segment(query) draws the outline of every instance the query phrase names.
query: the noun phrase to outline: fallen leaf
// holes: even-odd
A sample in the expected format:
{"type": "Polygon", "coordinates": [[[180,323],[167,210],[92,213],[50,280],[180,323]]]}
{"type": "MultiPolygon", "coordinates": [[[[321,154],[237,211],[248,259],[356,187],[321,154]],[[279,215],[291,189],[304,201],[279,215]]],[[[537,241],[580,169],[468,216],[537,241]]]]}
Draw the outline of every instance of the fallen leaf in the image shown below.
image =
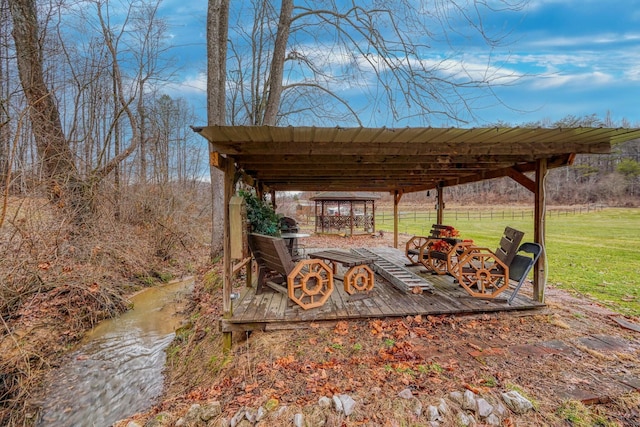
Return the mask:
{"type": "Polygon", "coordinates": [[[341,321],[336,324],[336,325],[333,332],[339,335],[347,335],[349,331],[348,330],[349,327],[347,322],[345,321],[341,321]]]}
{"type": "Polygon", "coordinates": [[[481,352],[482,351],[483,351],[482,347],[479,346],[472,343],[468,343],[469,346],[476,350],[481,352]]]}
{"type": "Polygon", "coordinates": [[[469,384],[464,384],[464,388],[471,391],[475,394],[479,394],[481,393],[480,389],[469,384]]]}
{"type": "Polygon", "coordinates": [[[246,385],[244,391],[246,392],[244,393],[249,393],[253,391],[254,390],[259,387],[258,383],[256,381],[255,383],[249,384],[246,385]]]}

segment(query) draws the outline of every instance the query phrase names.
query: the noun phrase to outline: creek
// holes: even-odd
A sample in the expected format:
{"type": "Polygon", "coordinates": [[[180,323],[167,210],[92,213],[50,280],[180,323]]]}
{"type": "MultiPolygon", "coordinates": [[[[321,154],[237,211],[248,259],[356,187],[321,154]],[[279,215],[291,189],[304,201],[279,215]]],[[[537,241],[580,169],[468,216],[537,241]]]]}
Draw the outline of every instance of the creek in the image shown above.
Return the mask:
{"type": "Polygon", "coordinates": [[[118,317],[101,322],[87,334],[61,367],[51,373],[37,426],[57,427],[78,426],[108,426],[121,419],[150,408],[163,389],[163,370],[166,359],[165,350],[175,336],[175,331],[183,322],[183,311],[187,296],[193,289],[193,277],[146,289],[132,297],[133,308],[118,317]]]}

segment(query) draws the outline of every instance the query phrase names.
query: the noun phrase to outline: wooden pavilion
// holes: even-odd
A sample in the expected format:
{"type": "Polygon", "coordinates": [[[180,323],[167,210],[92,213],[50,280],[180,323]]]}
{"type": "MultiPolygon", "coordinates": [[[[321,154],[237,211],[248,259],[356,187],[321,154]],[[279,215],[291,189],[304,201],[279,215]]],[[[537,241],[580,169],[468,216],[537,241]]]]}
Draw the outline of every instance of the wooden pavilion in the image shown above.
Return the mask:
{"type": "MultiPolygon", "coordinates": [[[[534,241],[544,246],[545,224],[545,179],[548,169],[571,165],[577,153],[598,154],[610,153],[612,145],[640,137],[640,129],[606,128],[436,128],[346,128],[243,126],[207,126],[193,128],[210,142],[210,163],[224,172],[225,190],[225,207],[229,204],[234,188],[234,178],[241,173],[262,192],[267,191],[354,191],[389,192],[394,196],[394,245],[398,245],[398,205],[404,193],[433,189],[438,193],[438,223],[442,223],[444,204],[442,191],[444,187],[508,176],[532,192],[534,204],[534,241]]],[[[225,208],[223,309],[225,319],[232,317],[231,291],[232,266],[228,214],[225,208]]],[[[545,257],[541,256],[534,269],[534,301],[544,302],[545,257]]],[[[227,338],[230,345],[230,329],[227,338]]]]}
{"type": "Polygon", "coordinates": [[[377,194],[368,192],[320,192],[309,199],[315,203],[314,218],[315,216],[315,233],[345,233],[352,236],[356,234],[367,234],[375,232],[375,201],[381,197],[377,194]]]}

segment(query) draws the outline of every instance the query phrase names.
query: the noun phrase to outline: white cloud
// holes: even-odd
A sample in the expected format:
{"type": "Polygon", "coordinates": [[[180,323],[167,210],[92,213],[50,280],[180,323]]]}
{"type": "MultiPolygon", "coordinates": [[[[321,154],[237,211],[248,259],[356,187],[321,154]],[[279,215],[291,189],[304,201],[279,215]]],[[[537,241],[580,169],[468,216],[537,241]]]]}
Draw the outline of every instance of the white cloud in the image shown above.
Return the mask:
{"type": "Polygon", "coordinates": [[[551,89],[570,86],[577,87],[592,87],[605,85],[614,82],[615,78],[612,75],[597,71],[592,72],[571,74],[562,74],[562,73],[538,76],[532,78],[534,88],[539,89],[551,89]]]}
{"type": "Polygon", "coordinates": [[[536,48],[573,47],[577,46],[594,47],[624,43],[629,42],[635,42],[640,41],[640,33],[627,33],[623,34],[613,33],[602,33],[598,34],[592,34],[583,36],[569,37],[555,37],[536,40],[526,43],[526,46],[536,48]]]}
{"type": "Polygon", "coordinates": [[[164,88],[169,95],[184,97],[194,95],[202,95],[206,94],[207,82],[207,77],[205,73],[198,73],[197,75],[185,76],[182,81],[167,84],[164,88]]]}

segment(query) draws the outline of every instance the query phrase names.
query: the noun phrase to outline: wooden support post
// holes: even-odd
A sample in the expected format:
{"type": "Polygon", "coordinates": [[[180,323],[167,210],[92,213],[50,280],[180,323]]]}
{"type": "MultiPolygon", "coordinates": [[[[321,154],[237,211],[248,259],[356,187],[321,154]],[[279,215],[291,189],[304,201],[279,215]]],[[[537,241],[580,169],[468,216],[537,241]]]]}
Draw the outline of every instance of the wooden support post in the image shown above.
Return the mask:
{"type": "Polygon", "coordinates": [[[443,194],[443,188],[440,184],[437,187],[437,208],[436,206],[437,212],[437,224],[443,224],[443,214],[445,203],[444,205],[443,194]]]}
{"type": "Polygon", "coordinates": [[[546,214],[545,193],[545,179],[547,172],[547,159],[540,159],[536,161],[535,188],[534,225],[534,241],[542,245],[542,253],[534,267],[533,294],[534,300],[544,303],[546,275],[546,250],[545,239],[546,233],[545,218],[546,214]]]}
{"type": "Polygon", "coordinates": [[[398,238],[399,228],[398,207],[399,203],[403,193],[401,191],[395,190],[394,193],[394,248],[398,249],[398,238]]]}
{"type": "Polygon", "coordinates": [[[372,203],[372,232],[375,233],[376,231],[376,221],[375,217],[376,213],[376,209],[375,200],[373,200],[372,203]]]}
{"type": "MultiPolygon", "coordinates": [[[[233,315],[231,296],[233,272],[233,266],[231,256],[231,238],[229,206],[234,189],[234,180],[235,170],[234,161],[227,161],[224,166],[224,198],[223,202],[224,210],[223,261],[223,319],[230,319],[233,315]]],[[[223,332],[223,351],[230,351],[232,344],[232,332],[223,332]]]]}
{"type": "Polygon", "coordinates": [[[270,190],[271,201],[272,205],[274,211],[276,211],[277,207],[276,198],[276,194],[275,190],[270,190]]]}
{"type": "Polygon", "coordinates": [[[355,219],[353,205],[353,201],[350,201],[350,236],[352,237],[354,234],[354,227],[355,219]]]}

